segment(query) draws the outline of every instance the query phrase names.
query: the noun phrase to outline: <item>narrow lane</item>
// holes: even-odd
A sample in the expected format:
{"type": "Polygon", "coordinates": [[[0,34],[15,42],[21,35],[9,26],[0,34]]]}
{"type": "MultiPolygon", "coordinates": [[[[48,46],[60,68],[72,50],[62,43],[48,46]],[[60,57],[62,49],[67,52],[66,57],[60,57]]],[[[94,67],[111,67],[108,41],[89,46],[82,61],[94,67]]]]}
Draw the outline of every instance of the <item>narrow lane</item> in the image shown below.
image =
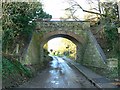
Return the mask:
{"type": "Polygon", "coordinates": [[[52,61],[50,66],[49,68],[45,70],[40,73],[37,74],[37,76],[26,83],[22,84],[24,85],[19,86],[19,88],[96,88],[81,74],[80,73],[74,66],[70,65],[67,64],[62,58],[55,56],[53,56],[53,61],[52,61]]]}

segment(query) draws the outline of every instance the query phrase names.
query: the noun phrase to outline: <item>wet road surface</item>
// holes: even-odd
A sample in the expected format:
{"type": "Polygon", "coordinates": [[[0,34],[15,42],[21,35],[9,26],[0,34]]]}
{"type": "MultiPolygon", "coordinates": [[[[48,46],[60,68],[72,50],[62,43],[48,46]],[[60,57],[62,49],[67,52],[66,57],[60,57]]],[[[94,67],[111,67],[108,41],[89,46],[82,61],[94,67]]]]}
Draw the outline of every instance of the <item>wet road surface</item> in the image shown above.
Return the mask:
{"type": "Polygon", "coordinates": [[[19,88],[96,88],[81,74],[80,73],[74,66],[70,65],[67,64],[62,58],[55,56],[53,56],[53,61],[52,61],[50,66],[49,68],[44,70],[44,71],[38,73],[36,77],[35,77],[29,81],[25,83],[24,84],[19,86],[19,88]]]}

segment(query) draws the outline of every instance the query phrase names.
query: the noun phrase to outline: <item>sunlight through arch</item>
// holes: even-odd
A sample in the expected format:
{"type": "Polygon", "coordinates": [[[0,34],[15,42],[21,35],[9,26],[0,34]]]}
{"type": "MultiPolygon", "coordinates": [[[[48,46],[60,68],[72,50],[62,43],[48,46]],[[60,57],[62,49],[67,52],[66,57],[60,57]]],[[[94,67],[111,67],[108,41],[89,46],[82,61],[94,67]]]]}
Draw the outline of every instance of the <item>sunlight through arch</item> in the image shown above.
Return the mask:
{"type": "Polygon", "coordinates": [[[76,45],[70,40],[66,38],[61,37],[57,37],[52,39],[51,39],[44,45],[44,49],[45,47],[48,51],[50,55],[64,56],[66,56],[73,59],[76,59],[76,45]]]}

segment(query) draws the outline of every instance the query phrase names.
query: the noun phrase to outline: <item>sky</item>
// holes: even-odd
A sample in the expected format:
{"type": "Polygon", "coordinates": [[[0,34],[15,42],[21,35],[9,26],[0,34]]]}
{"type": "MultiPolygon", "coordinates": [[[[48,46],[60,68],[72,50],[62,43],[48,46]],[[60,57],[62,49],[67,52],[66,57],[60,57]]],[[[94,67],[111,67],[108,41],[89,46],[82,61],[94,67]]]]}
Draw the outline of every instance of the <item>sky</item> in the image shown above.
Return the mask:
{"type": "Polygon", "coordinates": [[[68,7],[67,3],[65,3],[65,0],[42,0],[43,2],[43,7],[44,11],[45,11],[50,14],[51,14],[54,19],[57,19],[64,15],[64,9],[68,7]]]}
{"type": "MultiPolygon", "coordinates": [[[[52,15],[53,19],[51,20],[59,20],[60,17],[64,17],[65,15],[65,11],[64,10],[69,7],[70,7],[69,3],[67,2],[71,0],[39,0],[43,3],[43,7],[44,11],[45,11],[49,14],[52,15]]],[[[91,1],[89,0],[73,0],[75,1],[81,5],[83,9],[88,10],[90,7],[91,6],[87,3],[91,1]]],[[[84,15],[87,14],[80,9],[79,8],[76,14],[78,18],[79,17],[80,20],[84,20],[84,15]]],[[[102,2],[116,1],[120,1],[120,0],[99,0],[102,2]]],[[[97,5],[95,1],[96,1],[98,0],[94,0],[94,3],[96,4],[92,4],[92,8],[94,5],[97,5]]]]}
{"type": "Polygon", "coordinates": [[[49,52],[51,48],[52,49],[55,50],[53,51],[58,50],[59,46],[63,45],[62,44],[61,42],[62,38],[60,37],[56,38],[54,38],[48,41],[48,50],[49,52]]]}
{"type": "MultiPolygon", "coordinates": [[[[51,16],[52,14],[53,19],[51,20],[59,20],[60,17],[64,17],[65,15],[65,11],[64,10],[69,7],[70,7],[69,3],[67,2],[70,0],[41,0],[42,4],[43,2],[43,7],[44,11],[50,14],[51,16]]],[[[88,9],[89,8],[87,2],[86,1],[88,0],[76,0],[79,4],[80,2],[80,4],[84,9],[88,9]]],[[[79,9],[76,15],[80,17],[82,20],[84,18],[84,14],[82,10],[79,9]]]]}

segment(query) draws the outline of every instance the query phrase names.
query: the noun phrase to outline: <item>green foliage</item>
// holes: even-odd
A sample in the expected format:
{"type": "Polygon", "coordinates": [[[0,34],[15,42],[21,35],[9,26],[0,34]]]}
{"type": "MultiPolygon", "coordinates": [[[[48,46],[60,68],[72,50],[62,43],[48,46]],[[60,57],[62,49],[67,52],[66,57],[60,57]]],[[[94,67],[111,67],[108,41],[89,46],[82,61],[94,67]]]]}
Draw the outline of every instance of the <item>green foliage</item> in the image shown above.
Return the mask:
{"type": "Polygon", "coordinates": [[[67,39],[63,38],[62,39],[62,43],[63,43],[65,48],[63,50],[63,54],[70,57],[75,59],[76,55],[76,45],[71,41],[67,39]]]}
{"type": "MultiPolygon", "coordinates": [[[[106,47],[108,47],[108,49],[109,49],[111,53],[110,57],[114,57],[118,59],[118,70],[117,72],[117,69],[114,69],[111,71],[110,72],[111,75],[109,76],[113,75],[112,76],[118,75],[116,73],[119,71],[120,71],[120,67],[119,66],[120,66],[119,61],[120,63],[119,57],[120,55],[119,50],[120,52],[119,47],[119,37],[117,28],[120,27],[119,14],[118,10],[118,6],[117,3],[111,2],[110,3],[104,2],[105,3],[101,3],[103,4],[101,5],[103,9],[103,13],[105,14],[105,17],[101,17],[101,21],[100,19],[102,26],[103,24],[104,31],[104,35],[107,42],[108,43],[106,47]]],[[[120,76],[119,74],[118,76],[120,76]]]]}
{"type": "Polygon", "coordinates": [[[13,86],[15,86],[24,82],[30,78],[34,76],[33,75],[32,71],[28,68],[24,66],[19,62],[17,60],[13,61],[7,59],[3,57],[2,60],[2,86],[3,88],[7,88],[13,86]]]}
{"type": "Polygon", "coordinates": [[[113,20],[117,20],[118,18],[119,13],[118,12],[118,7],[117,3],[113,2],[105,2],[101,4],[102,7],[104,11],[103,12],[107,20],[108,19],[111,20],[109,19],[113,20]]]}
{"type": "Polygon", "coordinates": [[[44,55],[43,66],[46,68],[49,64],[49,63],[52,59],[49,55],[48,57],[49,52],[48,52],[47,48],[43,49],[44,51],[44,55]]]}
{"type": "Polygon", "coordinates": [[[3,3],[2,5],[3,13],[2,22],[3,34],[2,38],[3,50],[4,53],[7,49],[9,53],[10,52],[14,50],[12,49],[16,47],[16,44],[19,44],[21,49],[21,47],[26,43],[24,42],[26,42],[30,41],[30,37],[31,37],[34,30],[35,30],[36,24],[35,19],[40,19],[42,20],[48,18],[52,18],[52,16],[43,11],[41,3],[35,2],[35,3],[19,2],[12,2],[8,3],[3,3]]]}
{"type": "Polygon", "coordinates": [[[16,61],[12,61],[7,59],[3,57],[2,64],[2,74],[4,78],[6,75],[14,74],[16,72],[20,74],[23,74],[28,77],[32,77],[32,73],[31,73],[30,69],[27,68],[20,63],[21,62],[16,61]]]}
{"type": "Polygon", "coordinates": [[[117,29],[115,26],[108,23],[108,25],[107,23],[104,27],[105,32],[105,36],[106,36],[109,43],[112,44],[116,42],[118,38],[118,34],[117,29]]]}
{"type": "Polygon", "coordinates": [[[118,42],[118,34],[117,29],[120,25],[119,19],[118,16],[119,15],[118,12],[118,7],[117,3],[110,2],[110,3],[105,2],[101,4],[102,9],[103,7],[103,12],[105,16],[101,17],[100,21],[103,26],[104,30],[105,37],[107,41],[109,44],[108,45],[109,49],[112,49],[110,50],[115,51],[116,47],[117,49],[116,45],[117,43],[115,42],[118,42]]]}

